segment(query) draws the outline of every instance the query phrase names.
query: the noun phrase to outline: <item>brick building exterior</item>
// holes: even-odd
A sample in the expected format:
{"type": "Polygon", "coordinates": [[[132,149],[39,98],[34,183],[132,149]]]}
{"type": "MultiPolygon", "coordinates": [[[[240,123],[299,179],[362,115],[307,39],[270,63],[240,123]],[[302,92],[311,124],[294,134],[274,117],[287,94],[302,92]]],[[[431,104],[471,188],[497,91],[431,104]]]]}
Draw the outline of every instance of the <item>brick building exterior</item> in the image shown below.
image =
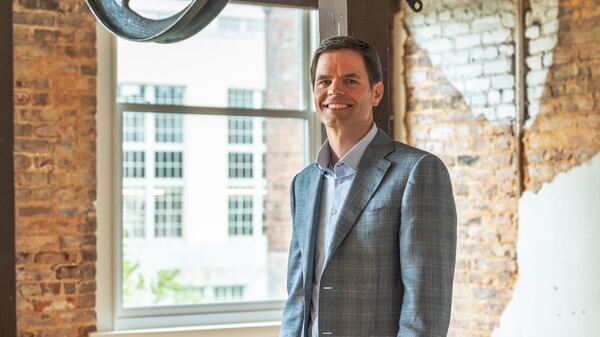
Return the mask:
{"type": "MultiPolygon", "coordinates": [[[[267,146],[266,165],[267,193],[265,198],[268,246],[268,258],[270,281],[269,288],[275,293],[285,293],[286,278],[281,267],[287,264],[287,256],[291,234],[290,197],[289,188],[291,180],[304,165],[305,130],[303,121],[295,119],[272,119],[266,121],[267,146]]],[[[297,12],[275,8],[267,9],[266,26],[271,28],[266,31],[267,64],[272,66],[267,68],[267,85],[265,93],[265,108],[299,109],[300,95],[300,79],[302,75],[299,65],[301,61],[298,52],[301,37],[295,34],[300,23],[300,17],[297,12]]]]}
{"type": "MultiPolygon", "coordinates": [[[[404,22],[408,37],[403,47],[407,101],[405,122],[408,143],[439,155],[449,168],[453,180],[459,219],[459,239],[451,336],[490,336],[497,329],[519,276],[517,261],[520,185],[527,191],[537,191],[560,174],[591,160],[600,149],[600,9],[594,0],[531,0],[527,9],[524,33],[526,56],[522,61],[516,56],[517,36],[516,2],[507,0],[489,1],[442,0],[425,2],[425,12],[416,15],[405,11],[404,22]],[[526,92],[526,117],[519,135],[517,97],[520,89],[526,92]],[[524,88],[517,87],[517,61],[526,65],[524,88]]],[[[96,198],[95,152],[96,74],[95,21],[83,2],[72,0],[14,0],[15,152],[17,292],[18,333],[20,337],[85,336],[95,330],[96,216],[93,202],[96,198]]],[[[273,264],[284,263],[290,234],[288,210],[274,206],[279,202],[289,203],[289,178],[295,174],[286,167],[267,166],[269,180],[267,203],[268,239],[273,264]]],[[[290,167],[301,166],[302,141],[288,142],[302,137],[303,132],[296,121],[267,121],[268,166],[278,156],[292,160],[290,167]]],[[[287,98],[297,103],[296,77],[285,74],[269,74],[265,102],[266,107],[288,106],[287,98]]],[[[284,35],[293,20],[276,20],[267,24],[267,35],[294,44],[297,37],[284,35]]],[[[298,61],[281,48],[266,57],[292,63],[298,61]]],[[[270,280],[275,288],[282,280],[270,280]]]]}

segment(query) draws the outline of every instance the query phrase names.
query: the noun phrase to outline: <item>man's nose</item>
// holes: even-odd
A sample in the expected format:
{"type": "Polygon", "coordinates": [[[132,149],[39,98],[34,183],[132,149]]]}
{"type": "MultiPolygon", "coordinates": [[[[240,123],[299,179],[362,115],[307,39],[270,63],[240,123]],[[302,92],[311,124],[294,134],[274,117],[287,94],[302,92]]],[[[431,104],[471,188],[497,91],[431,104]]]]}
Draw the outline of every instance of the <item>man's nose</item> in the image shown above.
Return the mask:
{"type": "Polygon", "coordinates": [[[337,80],[333,80],[331,83],[331,84],[328,89],[328,95],[343,95],[344,93],[344,89],[342,83],[342,81],[337,80]]]}

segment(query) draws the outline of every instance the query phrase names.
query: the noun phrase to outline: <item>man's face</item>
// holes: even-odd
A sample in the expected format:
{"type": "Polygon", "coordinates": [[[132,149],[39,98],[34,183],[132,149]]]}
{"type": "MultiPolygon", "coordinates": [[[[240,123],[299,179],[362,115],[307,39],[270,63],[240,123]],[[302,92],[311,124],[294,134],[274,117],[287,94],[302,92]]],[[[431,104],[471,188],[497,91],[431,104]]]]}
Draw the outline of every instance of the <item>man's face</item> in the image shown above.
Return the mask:
{"type": "Polygon", "coordinates": [[[378,82],[371,88],[366,68],[362,56],[357,52],[347,49],[342,49],[321,54],[316,65],[314,91],[315,106],[321,122],[330,128],[356,130],[367,128],[373,123],[372,108],[378,105],[383,95],[383,82],[378,82]]]}

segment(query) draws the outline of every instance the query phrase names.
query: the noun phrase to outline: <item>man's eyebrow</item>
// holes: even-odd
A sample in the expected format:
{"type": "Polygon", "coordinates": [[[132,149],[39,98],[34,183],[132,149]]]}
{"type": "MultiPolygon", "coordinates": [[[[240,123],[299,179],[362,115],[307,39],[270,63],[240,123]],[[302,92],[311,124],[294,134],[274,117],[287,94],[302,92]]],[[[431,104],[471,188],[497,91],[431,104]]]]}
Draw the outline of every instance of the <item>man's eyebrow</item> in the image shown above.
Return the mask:
{"type": "MultiPolygon", "coordinates": [[[[357,73],[347,73],[349,74],[345,74],[341,77],[346,78],[356,78],[360,79],[362,77],[357,73]]],[[[317,76],[317,80],[323,79],[327,79],[332,77],[331,76],[322,74],[317,76]]]]}
{"type": "Polygon", "coordinates": [[[359,74],[357,73],[348,73],[350,74],[346,74],[342,77],[347,78],[361,78],[359,74]]]}

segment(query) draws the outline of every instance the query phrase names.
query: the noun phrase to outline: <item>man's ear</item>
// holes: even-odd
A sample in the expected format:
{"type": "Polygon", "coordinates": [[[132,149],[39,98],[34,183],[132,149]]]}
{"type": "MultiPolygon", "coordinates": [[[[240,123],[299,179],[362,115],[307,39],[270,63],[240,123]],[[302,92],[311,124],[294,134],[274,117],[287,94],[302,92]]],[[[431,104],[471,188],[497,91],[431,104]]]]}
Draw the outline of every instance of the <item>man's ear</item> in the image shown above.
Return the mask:
{"type": "Polygon", "coordinates": [[[372,92],[372,100],[371,105],[374,107],[378,106],[378,105],[382,98],[384,93],[384,85],[382,81],[379,81],[373,85],[372,92]]]}

